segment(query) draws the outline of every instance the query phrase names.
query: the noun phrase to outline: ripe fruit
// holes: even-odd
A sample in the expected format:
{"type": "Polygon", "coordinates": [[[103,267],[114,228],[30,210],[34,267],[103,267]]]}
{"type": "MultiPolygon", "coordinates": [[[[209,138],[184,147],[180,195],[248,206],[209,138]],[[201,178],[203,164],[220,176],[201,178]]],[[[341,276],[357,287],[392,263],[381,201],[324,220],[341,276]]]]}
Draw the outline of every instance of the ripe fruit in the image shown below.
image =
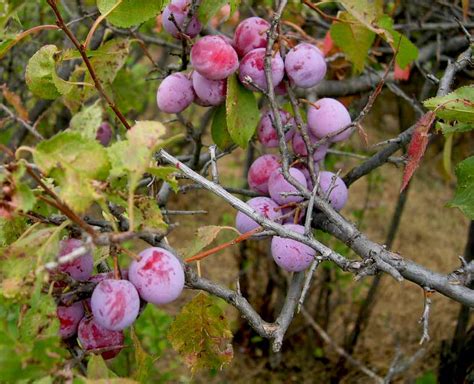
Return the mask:
{"type": "Polygon", "coordinates": [[[87,351],[106,349],[104,352],[98,351],[96,352],[101,354],[105,360],[115,357],[120,352],[123,347],[124,339],[124,335],[122,331],[114,331],[106,329],[101,326],[95,321],[93,317],[88,318],[84,317],[79,324],[78,329],[78,339],[83,349],[87,351]]]}
{"type": "Polygon", "coordinates": [[[287,74],[290,79],[297,87],[306,88],[310,88],[318,84],[324,77],[326,73],[327,66],[321,51],[316,47],[310,44],[305,43],[301,43],[290,50],[285,57],[285,69],[287,74]]]}
{"type": "Polygon", "coordinates": [[[84,311],[83,306],[81,302],[77,302],[69,306],[58,306],[56,311],[60,324],[59,334],[62,339],[66,339],[76,334],[78,328],[78,324],[84,316],[84,311]]]}
{"type": "Polygon", "coordinates": [[[181,112],[189,106],[194,100],[195,96],[191,80],[189,79],[189,75],[182,73],[175,73],[166,77],[161,83],[157,92],[157,104],[160,110],[166,113],[177,113],[181,112]]]}
{"type": "Polygon", "coordinates": [[[112,138],[112,129],[109,123],[107,122],[103,122],[99,127],[96,133],[96,140],[100,142],[103,146],[107,146],[112,138]]]}
{"type": "MultiPolygon", "coordinates": [[[[274,261],[283,269],[290,272],[297,272],[302,271],[309,267],[316,254],[315,250],[310,247],[295,240],[276,236],[273,236],[271,244],[271,251],[274,261]]],[[[302,234],[304,234],[304,227],[297,224],[285,224],[284,227],[292,231],[302,234]]]]}
{"type": "MultiPolygon", "coordinates": [[[[303,200],[303,196],[293,195],[282,195],[282,193],[291,193],[298,192],[298,190],[284,178],[281,167],[273,172],[270,176],[268,183],[269,193],[272,199],[276,202],[281,205],[286,204],[290,202],[299,202],[303,200]]],[[[299,170],[295,168],[289,168],[290,175],[306,188],[307,184],[306,179],[303,173],[299,170]]]]}
{"type": "MultiPolygon", "coordinates": [[[[334,133],[349,125],[351,122],[351,118],[348,111],[345,106],[336,99],[328,98],[322,98],[315,103],[315,106],[310,106],[307,116],[308,120],[308,127],[317,138],[321,138],[334,133]]],[[[331,142],[336,142],[346,140],[351,134],[353,129],[346,129],[346,130],[331,138],[331,142]]]]}
{"type": "Polygon", "coordinates": [[[144,250],[139,254],[140,260],[136,260],[131,263],[129,269],[129,279],[136,288],[142,299],[154,304],[165,304],[174,300],[179,296],[183,289],[185,280],[184,272],[179,260],[171,253],[163,248],[153,247],[144,250]]]}
{"type": "Polygon", "coordinates": [[[107,279],[100,282],[95,288],[91,297],[91,308],[96,322],[106,329],[117,331],[125,329],[134,322],[138,315],[140,304],[139,296],[137,291],[133,284],[126,280],[119,280],[107,279]]]}
{"type": "MultiPolygon", "coordinates": [[[[260,48],[249,51],[240,62],[239,71],[239,79],[249,90],[256,90],[256,88],[246,82],[245,79],[247,76],[251,78],[253,82],[260,88],[266,91],[268,88],[267,82],[265,77],[264,68],[265,48],[260,48]]],[[[272,81],[275,88],[282,80],[284,76],[284,63],[279,53],[277,53],[272,56],[271,63],[272,81]]]]}
{"type": "Polygon", "coordinates": [[[270,24],[264,19],[257,17],[250,17],[240,22],[235,31],[234,38],[234,45],[239,56],[242,57],[250,51],[257,48],[265,48],[267,44],[267,31],[270,27],[270,24]]]}
{"type": "MultiPolygon", "coordinates": [[[[278,136],[276,129],[274,126],[274,116],[272,112],[266,112],[262,117],[257,128],[257,132],[259,140],[262,144],[264,146],[268,148],[273,148],[278,147],[279,143],[278,136]]],[[[287,142],[292,139],[295,129],[295,123],[294,119],[291,114],[284,110],[280,109],[280,115],[282,122],[283,128],[285,132],[285,138],[287,142]]]]}
{"type": "Polygon", "coordinates": [[[162,24],[165,30],[169,33],[174,37],[179,38],[179,32],[176,26],[177,24],[181,30],[181,32],[185,32],[188,36],[192,38],[198,35],[202,28],[201,24],[195,15],[192,17],[186,29],[186,31],[182,31],[183,25],[187,17],[191,3],[187,0],[172,0],[168,6],[164,9],[162,17],[162,24]],[[173,15],[175,20],[176,24],[169,18],[173,15]]]}
{"type": "Polygon", "coordinates": [[[226,78],[236,71],[239,65],[237,54],[234,49],[223,37],[215,35],[209,35],[203,37],[194,44],[191,50],[190,57],[191,63],[196,71],[206,78],[212,80],[221,80],[226,78]]]}
{"type": "MultiPolygon", "coordinates": [[[[279,209],[278,205],[271,199],[267,197],[256,197],[247,201],[247,204],[253,208],[257,213],[266,218],[272,220],[277,221],[278,217],[281,215],[279,209]]],[[[258,227],[260,225],[249,217],[243,213],[239,211],[236,216],[236,227],[240,233],[248,232],[258,227]]]]}
{"type": "Polygon", "coordinates": [[[342,179],[331,172],[326,171],[322,171],[319,175],[319,186],[320,184],[322,195],[326,196],[329,190],[329,187],[332,186],[331,191],[328,197],[329,202],[335,210],[339,210],[343,208],[346,204],[348,197],[348,191],[347,187],[342,179]],[[334,183],[332,181],[333,177],[337,177],[334,183]]]}
{"type": "MultiPolygon", "coordinates": [[[[312,191],[314,186],[311,177],[308,167],[306,163],[299,162],[295,164],[294,163],[293,167],[296,168],[301,171],[304,175],[306,179],[307,184],[307,188],[311,191],[312,191]]],[[[317,162],[314,162],[314,171],[316,178],[317,178],[319,171],[319,166],[317,162]]]]}
{"type": "MultiPolygon", "coordinates": [[[[72,261],[64,263],[59,265],[58,270],[65,273],[69,274],[72,278],[79,281],[83,281],[88,279],[91,275],[93,271],[93,255],[89,252],[77,258],[72,261]]],[[[60,241],[58,258],[59,262],[63,256],[67,255],[76,249],[80,247],[84,246],[84,243],[80,240],[72,238],[60,241]]]]}
{"type": "MultiPolygon", "coordinates": [[[[307,156],[308,152],[302,136],[299,132],[295,132],[292,142],[292,147],[295,154],[302,156],[307,156]]],[[[325,143],[316,148],[313,153],[313,158],[316,163],[324,159],[329,147],[329,143],[325,143]]],[[[308,133],[311,143],[314,144],[319,140],[309,131],[308,133]]]]}
{"type": "Polygon", "coordinates": [[[277,155],[267,154],[257,158],[252,164],[249,169],[248,174],[248,181],[249,187],[253,190],[262,194],[268,194],[268,180],[271,173],[275,170],[280,167],[280,159],[277,155]]]}
{"type": "Polygon", "coordinates": [[[201,75],[195,70],[192,75],[192,79],[193,87],[198,99],[200,101],[208,106],[216,106],[224,102],[226,95],[226,80],[210,80],[206,78],[201,75]]]}

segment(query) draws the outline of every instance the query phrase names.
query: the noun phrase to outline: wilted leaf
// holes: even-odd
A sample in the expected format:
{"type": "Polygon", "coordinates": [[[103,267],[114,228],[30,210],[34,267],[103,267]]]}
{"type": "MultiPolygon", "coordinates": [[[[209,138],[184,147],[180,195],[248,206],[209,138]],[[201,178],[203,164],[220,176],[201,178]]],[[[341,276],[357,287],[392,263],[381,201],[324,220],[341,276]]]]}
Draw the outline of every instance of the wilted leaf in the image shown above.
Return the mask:
{"type": "Polygon", "coordinates": [[[246,148],[250,140],[254,134],[260,117],[260,114],[254,93],[244,87],[238,80],[235,74],[228,78],[227,85],[226,110],[227,115],[226,116],[228,131],[233,141],[242,148],[246,148]]]}
{"type": "Polygon", "coordinates": [[[99,102],[95,102],[95,103],[89,106],[84,106],[79,113],[75,114],[71,119],[69,128],[74,131],[79,132],[83,137],[91,139],[95,139],[96,137],[97,131],[102,121],[102,117],[103,111],[101,106],[99,102]]]}
{"type": "Polygon", "coordinates": [[[154,150],[161,141],[166,132],[165,126],[161,123],[157,121],[137,121],[131,129],[127,131],[127,135],[128,139],[133,146],[144,146],[150,150],[154,150]]]}
{"type": "MultiPolygon", "coordinates": [[[[121,4],[116,7],[107,17],[107,20],[111,23],[119,27],[127,28],[136,25],[140,24],[157,15],[160,11],[162,7],[162,0],[122,0],[121,4]]],[[[97,0],[97,6],[101,14],[105,14],[117,4],[118,0],[97,0]]]]}
{"type": "Polygon", "coordinates": [[[137,201],[136,205],[141,215],[139,217],[136,215],[135,223],[138,230],[144,230],[154,232],[162,232],[167,229],[168,226],[164,220],[160,209],[155,199],[148,197],[142,197],[137,201]]]}
{"type": "Polygon", "coordinates": [[[454,199],[449,202],[447,206],[459,208],[466,216],[472,220],[474,220],[474,155],[460,162],[456,167],[455,172],[457,179],[457,185],[454,199]]]}
{"type": "Polygon", "coordinates": [[[241,234],[233,227],[219,226],[214,226],[209,226],[199,227],[197,231],[196,238],[192,242],[190,246],[183,251],[185,258],[191,257],[213,242],[218,235],[222,230],[231,230],[235,232],[239,235],[241,234]]]}
{"type": "Polygon", "coordinates": [[[429,98],[423,102],[424,106],[429,109],[435,111],[437,117],[449,121],[456,121],[466,123],[474,123],[474,86],[465,86],[459,88],[445,96],[429,98]]]}
{"type": "Polygon", "coordinates": [[[360,73],[363,69],[368,55],[368,52],[374,41],[375,37],[375,33],[367,28],[346,12],[339,12],[338,18],[348,22],[336,22],[331,25],[330,35],[335,44],[340,47],[354,65],[355,70],[360,73]]]}
{"type": "Polygon", "coordinates": [[[222,310],[207,293],[200,292],[194,297],[192,301],[185,305],[172,324],[168,333],[168,337],[173,347],[182,357],[193,373],[201,369],[220,369],[231,361],[233,357],[233,351],[231,342],[232,335],[222,310]]]}
{"type": "Polygon", "coordinates": [[[1,85],[2,93],[3,95],[9,104],[12,105],[16,112],[19,117],[26,121],[30,120],[29,119],[28,111],[27,111],[22,102],[20,97],[16,94],[8,89],[8,88],[5,83],[2,87],[1,85]]]}
{"type": "Polygon", "coordinates": [[[365,26],[368,29],[378,34],[383,34],[384,31],[376,27],[376,22],[383,13],[383,0],[340,0],[340,2],[352,16],[365,26]]]}
{"type": "Polygon", "coordinates": [[[56,70],[56,64],[54,56],[60,50],[54,45],[46,45],[39,49],[29,60],[26,68],[25,79],[30,91],[37,96],[46,99],[54,99],[60,96],[60,94],[53,80],[53,74],[56,70]]]}
{"type": "Polygon", "coordinates": [[[211,134],[213,141],[221,150],[225,150],[229,148],[233,143],[232,139],[229,134],[227,127],[226,116],[226,107],[222,104],[215,109],[211,126],[211,134]]]}
{"type": "Polygon", "coordinates": [[[405,167],[402,183],[401,192],[405,189],[418,166],[425,152],[428,142],[428,133],[435,119],[435,114],[431,111],[426,113],[418,120],[408,148],[408,161],[405,167]]]}

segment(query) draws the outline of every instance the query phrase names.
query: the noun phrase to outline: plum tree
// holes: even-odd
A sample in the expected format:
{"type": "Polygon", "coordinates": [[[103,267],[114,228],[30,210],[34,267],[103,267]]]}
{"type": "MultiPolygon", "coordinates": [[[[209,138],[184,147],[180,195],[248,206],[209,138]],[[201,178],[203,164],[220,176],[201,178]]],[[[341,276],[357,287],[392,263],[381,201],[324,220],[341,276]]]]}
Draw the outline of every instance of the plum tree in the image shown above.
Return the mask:
{"type": "MultiPolygon", "coordinates": [[[[269,193],[272,199],[277,203],[281,205],[286,204],[292,202],[301,202],[304,198],[300,196],[294,194],[298,192],[297,188],[285,179],[281,168],[277,168],[269,177],[268,185],[269,193]]],[[[307,187],[307,184],[305,176],[301,171],[293,167],[289,169],[289,174],[294,178],[305,188],[307,187]]]]}
{"type": "Polygon", "coordinates": [[[97,284],[91,296],[91,308],[96,322],[106,329],[117,331],[122,330],[129,326],[134,322],[138,315],[140,304],[139,296],[134,285],[126,280],[122,280],[106,279],[97,284]]]}
{"type": "MultiPolygon", "coordinates": [[[[290,239],[278,236],[273,236],[271,243],[271,251],[274,261],[283,269],[290,272],[297,272],[302,271],[309,267],[316,254],[315,250],[308,246],[295,240],[290,239]]],[[[303,234],[305,230],[303,226],[296,224],[284,224],[284,227],[292,231],[303,234]]]]}
{"type": "Polygon", "coordinates": [[[268,193],[268,180],[271,173],[275,170],[280,167],[280,159],[277,155],[267,154],[261,156],[254,161],[250,167],[248,173],[248,183],[250,188],[257,192],[267,195],[268,193]]]}
{"type": "Polygon", "coordinates": [[[270,26],[270,25],[266,20],[259,17],[251,17],[241,21],[237,27],[234,34],[234,46],[239,56],[242,57],[246,55],[250,51],[257,48],[265,48],[267,43],[267,32],[270,26]]]}
{"type": "MultiPolygon", "coordinates": [[[[277,132],[274,126],[274,114],[270,111],[264,113],[261,118],[258,125],[257,130],[258,139],[264,147],[270,148],[274,148],[278,147],[279,143],[278,136],[277,132]]],[[[293,116],[288,112],[280,108],[280,115],[285,132],[285,138],[287,142],[291,140],[295,131],[295,122],[293,116]]]]}
{"type": "MultiPolygon", "coordinates": [[[[268,87],[264,71],[265,48],[259,48],[249,51],[242,59],[239,66],[239,79],[249,90],[258,90],[256,87],[246,81],[246,77],[249,77],[254,84],[259,88],[266,91],[268,87]]],[[[271,63],[271,74],[273,86],[277,86],[282,80],[284,76],[284,63],[279,53],[277,53],[272,56],[271,63]]]]}
{"type": "Polygon", "coordinates": [[[161,83],[157,92],[157,104],[159,109],[166,113],[177,113],[181,112],[189,106],[193,102],[195,95],[192,83],[188,74],[182,73],[175,73],[166,77],[161,83]]]}
{"type": "Polygon", "coordinates": [[[222,36],[215,35],[211,36],[205,36],[198,40],[193,46],[191,50],[190,57],[191,63],[196,71],[206,78],[212,80],[222,80],[226,78],[236,71],[239,66],[238,57],[236,52],[232,46],[222,36]]]}
{"type": "Polygon", "coordinates": [[[156,305],[169,303],[176,299],[181,293],[184,287],[184,271],[178,259],[170,252],[162,248],[154,247],[145,249],[145,250],[139,253],[140,259],[132,262],[129,267],[129,280],[136,288],[141,298],[146,301],[156,305]]]}
{"type": "Polygon", "coordinates": [[[301,43],[290,49],[285,58],[285,71],[289,78],[297,87],[306,88],[310,88],[315,86],[326,76],[327,66],[321,51],[315,46],[305,43],[301,43]]]}
{"type": "MultiPolygon", "coordinates": [[[[351,123],[351,118],[349,112],[343,104],[337,100],[332,98],[322,98],[309,107],[307,116],[308,122],[308,126],[314,136],[318,138],[322,138],[329,135],[332,135],[346,127],[351,123]]],[[[349,138],[352,132],[351,128],[346,130],[330,138],[331,142],[337,142],[345,140],[349,138]]]]}
{"type": "MultiPolygon", "coordinates": [[[[277,203],[271,199],[267,197],[256,197],[247,201],[247,204],[255,210],[259,214],[266,218],[271,220],[278,221],[278,217],[281,215],[279,211],[279,207],[277,203]]],[[[242,212],[239,211],[236,216],[236,228],[242,233],[246,233],[256,228],[260,225],[242,212]]]]}

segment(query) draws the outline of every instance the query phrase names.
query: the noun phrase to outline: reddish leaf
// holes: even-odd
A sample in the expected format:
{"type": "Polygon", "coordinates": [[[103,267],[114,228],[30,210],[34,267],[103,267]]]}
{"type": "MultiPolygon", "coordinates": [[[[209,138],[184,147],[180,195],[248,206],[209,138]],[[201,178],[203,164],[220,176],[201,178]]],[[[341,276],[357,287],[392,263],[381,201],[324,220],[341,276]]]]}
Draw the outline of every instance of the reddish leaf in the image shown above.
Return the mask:
{"type": "Polygon", "coordinates": [[[334,48],[334,43],[329,32],[328,30],[324,38],[322,50],[324,56],[327,56],[330,51],[334,48]]]}
{"type": "Polygon", "coordinates": [[[401,192],[405,189],[418,166],[425,152],[428,142],[428,133],[435,119],[435,112],[429,111],[421,117],[417,123],[408,148],[408,163],[406,164],[403,176],[402,184],[400,192],[401,192]]]}
{"type": "Polygon", "coordinates": [[[410,74],[410,69],[411,71],[410,65],[408,65],[403,69],[396,63],[395,62],[394,71],[394,79],[397,80],[405,81],[409,80],[410,74]]]}

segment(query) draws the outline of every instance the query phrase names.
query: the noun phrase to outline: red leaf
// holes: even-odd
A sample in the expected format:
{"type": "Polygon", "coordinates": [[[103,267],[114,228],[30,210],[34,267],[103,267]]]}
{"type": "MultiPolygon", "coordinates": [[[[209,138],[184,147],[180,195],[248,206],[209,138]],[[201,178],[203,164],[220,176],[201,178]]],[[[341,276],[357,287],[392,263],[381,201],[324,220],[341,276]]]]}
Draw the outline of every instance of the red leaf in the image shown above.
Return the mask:
{"type": "Polygon", "coordinates": [[[400,193],[405,189],[418,166],[425,152],[428,142],[428,133],[435,119],[435,114],[433,111],[429,111],[420,118],[417,123],[408,148],[408,161],[405,167],[400,193]]]}
{"type": "Polygon", "coordinates": [[[330,51],[334,48],[334,43],[329,32],[328,30],[324,38],[322,50],[324,56],[327,56],[330,51]]]}
{"type": "Polygon", "coordinates": [[[409,80],[410,74],[410,65],[407,65],[404,70],[397,64],[395,62],[394,71],[394,79],[397,80],[405,81],[409,80]]]}

